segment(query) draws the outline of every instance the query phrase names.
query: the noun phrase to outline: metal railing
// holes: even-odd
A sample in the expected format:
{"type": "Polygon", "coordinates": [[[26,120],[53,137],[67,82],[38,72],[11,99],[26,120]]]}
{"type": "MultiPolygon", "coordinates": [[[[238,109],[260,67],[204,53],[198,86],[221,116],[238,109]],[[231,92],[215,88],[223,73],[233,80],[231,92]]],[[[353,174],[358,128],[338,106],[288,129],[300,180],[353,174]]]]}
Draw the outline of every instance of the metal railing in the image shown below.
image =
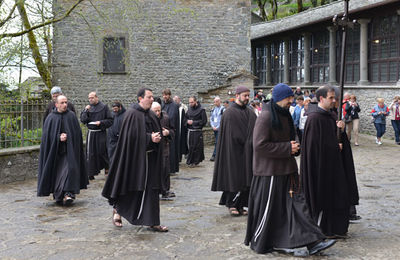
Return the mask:
{"type": "MultiPolygon", "coordinates": [[[[41,141],[43,121],[47,106],[49,102],[48,100],[40,100],[18,101],[19,100],[4,101],[0,100],[0,149],[38,145],[41,141]]],[[[80,113],[88,103],[89,104],[87,100],[80,100],[70,100],[74,105],[78,119],[79,121],[80,113]]],[[[118,100],[127,108],[135,101],[131,99],[124,100],[118,100]]],[[[114,100],[100,100],[104,103],[108,105],[111,111],[111,106],[114,100]]],[[[87,128],[81,123],[82,132],[84,137],[86,136],[87,128]]]]}

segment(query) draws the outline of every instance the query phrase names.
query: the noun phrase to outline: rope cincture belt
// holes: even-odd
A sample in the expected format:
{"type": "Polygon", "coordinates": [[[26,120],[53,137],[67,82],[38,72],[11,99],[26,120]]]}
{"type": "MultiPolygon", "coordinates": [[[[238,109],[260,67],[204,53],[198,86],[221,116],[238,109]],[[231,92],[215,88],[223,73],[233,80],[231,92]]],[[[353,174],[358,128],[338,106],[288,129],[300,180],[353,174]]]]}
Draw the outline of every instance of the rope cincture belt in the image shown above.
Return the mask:
{"type": "Polygon", "coordinates": [[[188,129],[189,133],[188,131],[187,140],[187,147],[190,147],[189,142],[190,131],[191,132],[199,132],[203,130],[201,129],[188,129]]]}

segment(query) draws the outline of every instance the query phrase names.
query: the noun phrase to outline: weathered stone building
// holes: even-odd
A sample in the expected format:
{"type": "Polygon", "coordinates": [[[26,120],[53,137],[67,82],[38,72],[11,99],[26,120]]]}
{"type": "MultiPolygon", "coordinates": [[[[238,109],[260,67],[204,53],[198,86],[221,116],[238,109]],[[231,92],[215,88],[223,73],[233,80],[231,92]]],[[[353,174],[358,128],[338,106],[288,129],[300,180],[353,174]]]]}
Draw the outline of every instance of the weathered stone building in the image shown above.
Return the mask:
{"type": "MultiPolygon", "coordinates": [[[[53,83],[58,85],[72,98],[85,98],[90,91],[97,90],[101,98],[135,98],[138,88],[151,87],[159,97],[163,88],[172,88],[173,95],[178,94],[185,98],[198,92],[217,88],[226,84],[229,77],[239,71],[245,70],[250,71],[251,63],[250,24],[251,17],[250,0],[94,0],[83,2],[71,16],[54,26],[54,62],[53,83]]],[[[75,2],[71,0],[56,0],[54,4],[55,12],[65,10],[75,2]]]]}
{"type": "MultiPolygon", "coordinates": [[[[256,84],[260,88],[268,89],[279,82],[285,82],[294,87],[300,86],[304,89],[314,89],[326,83],[337,84],[340,76],[340,69],[341,31],[333,26],[332,19],[337,13],[340,17],[344,11],[343,1],[339,1],[317,8],[311,9],[283,19],[267,22],[254,24],[251,28],[253,67],[254,74],[259,78],[256,84]]],[[[360,130],[364,132],[376,133],[371,120],[370,112],[378,97],[384,97],[388,106],[396,95],[400,95],[400,0],[350,0],[349,5],[349,18],[358,20],[353,29],[349,29],[346,47],[346,59],[345,90],[356,95],[362,110],[360,124],[360,130]]],[[[387,123],[388,135],[394,135],[388,119],[387,123]]]]}

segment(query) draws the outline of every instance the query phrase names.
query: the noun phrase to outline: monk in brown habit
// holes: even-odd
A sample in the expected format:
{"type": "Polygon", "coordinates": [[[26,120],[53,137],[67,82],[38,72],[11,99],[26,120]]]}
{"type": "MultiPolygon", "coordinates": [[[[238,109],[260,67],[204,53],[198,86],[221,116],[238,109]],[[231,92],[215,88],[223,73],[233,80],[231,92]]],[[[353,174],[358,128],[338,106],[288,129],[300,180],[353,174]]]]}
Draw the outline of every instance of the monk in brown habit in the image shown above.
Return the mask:
{"type": "Polygon", "coordinates": [[[315,254],[333,245],[336,240],[325,240],[325,236],[312,218],[299,188],[298,168],[295,158],[299,153],[299,144],[295,139],[295,127],[291,116],[289,112],[289,108],[294,98],[293,92],[289,86],[281,83],[274,87],[271,101],[263,106],[263,110],[256,122],[253,137],[253,176],[249,198],[249,210],[247,230],[245,244],[258,253],[265,253],[273,251],[292,253],[296,256],[305,256],[315,254]]]}
{"type": "Polygon", "coordinates": [[[219,204],[228,207],[229,211],[232,216],[247,215],[247,211],[243,208],[248,206],[248,196],[252,177],[253,135],[253,129],[257,117],[253,110],[248,106],[250,91],[247,87],[239,86],[236,90],[236,97],[235,101],[222,115],[216,152],[213,181],[211,191],[223,191],[219,204]]]}

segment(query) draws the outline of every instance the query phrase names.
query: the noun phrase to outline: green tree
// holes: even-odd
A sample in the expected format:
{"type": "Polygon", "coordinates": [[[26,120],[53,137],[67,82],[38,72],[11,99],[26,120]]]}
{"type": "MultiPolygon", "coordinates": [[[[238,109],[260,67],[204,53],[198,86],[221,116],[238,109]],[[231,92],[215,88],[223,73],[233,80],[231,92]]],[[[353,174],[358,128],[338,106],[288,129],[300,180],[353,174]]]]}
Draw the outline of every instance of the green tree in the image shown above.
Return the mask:
{"type": "Polygon", "coordinates": [[[64,13],[53,13],[52,8],[53,0],[0,0],[0,45],[7,43],[10,48],[6,59],[0,63],[3,67],[15,63],[15,55],[20,56],[23,46],[17,48],[18,43],[14,43],[10,39],[27,35],[28,40],[27,42],[31,57],[34,63],[35,68],[45,84],[47,88],[51,88],[51,56],[52,50],[51,39],[52,25],[63,20],[70,15],[73,10],[85,0],[76,0],[64,13]],[[16,51],[11,51],[14,49],[19,49],[16,51]]]}

